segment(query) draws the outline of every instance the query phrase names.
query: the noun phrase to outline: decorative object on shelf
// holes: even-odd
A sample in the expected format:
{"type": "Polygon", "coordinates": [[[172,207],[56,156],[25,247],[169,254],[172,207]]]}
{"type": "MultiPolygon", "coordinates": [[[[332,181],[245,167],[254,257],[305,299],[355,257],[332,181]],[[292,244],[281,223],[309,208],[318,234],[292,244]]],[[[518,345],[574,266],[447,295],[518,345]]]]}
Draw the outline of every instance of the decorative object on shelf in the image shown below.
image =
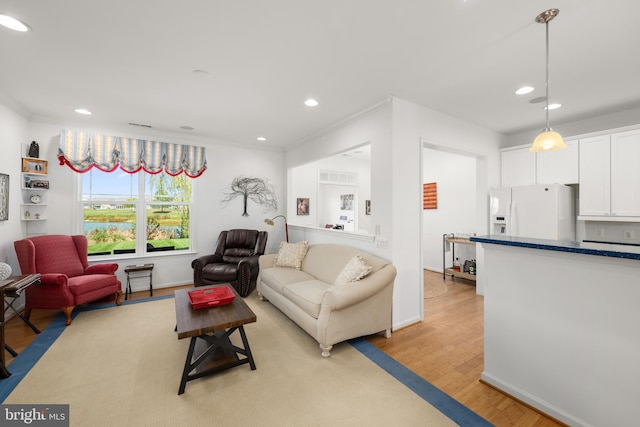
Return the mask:
{"type": "Polygon", "coordinates": [[[232,181],[230,188],[231,192],[225,192],[226,197],[221,202],[222,207],[226,207],[226,205],[237,197],[242,196],[244,203],[244,210],[242,216],[249,216],[247,210],[248,199],[259,204],[267,210],[277,210],[277,202],[273,186],[265,180],[258,178],[254,178],[239,176],[232,181]]]}
{"type": "Polygon", "coordinates": [[[31,203],[37,204],[41,203],[41,196],[37,194],[31,194],[29,199],[31,203]]]}
{"type": "Polygon", "coordinates": [[[263,221],[267,224],[273,226],[274,224],[274,220],[278,218],[283,218],[285,223],[285,230],[286,242],[289,242],[288,231],[288,227],[287,218],[283,215],[278,215],[270,219],[268,218],[267,218],[263,221]]]}
{"type": "Polygon", "coordinates": [[[9,174],[0,174],[0,221],[8,220],[8,215],[9,211],[8,207],[9,199],[9,174]]]}
{"type": "Polygon", "coordinates": [[[297,205],[296,203],[297,209],[297,215],[309,215],[309,198],[297,198],[297,205]]]}
{"type": "Polygon", "coordinates": [[[49,189],[49,181],[43,180],[31,180],[29,183],[29,188],[42,189],[49,189]]]}
{"type": "Polygon", "coordinates": [[[423,184],[423,209],[437,209],[437,183],[433,182],[434,183],[427,183],[423,184]]]}
{"type": "Polygon", "coordinates": [[[29,210],[26,210],[25,213],[25,219],[28,220],[30,219],[30,214],[29,210]]]}
{"type": "Polygon", "coordinates": [[[11,266],[10,265],[3,262],[0,262],[0,280],[4,280],[11,276],[12,270],[11,266]]]}
{"type": "Polygon", "coordinates": [[[563,141],[562,136],[558,133],[552,130],[549,123],[549,22],[555,18],[559,14],[559,9],[550,9],[543,12],[536,17],[535,22],[545,24],[546,32],[546,79],[545,83],[546,95],[545,99],[546,125],[545,130],[536,137],[530,150],[532,152],[540,152],[553,151],[566,148],[566,144],[563,141]]]}
{"type": "Polygon", "coordinates": [[[39,146],[37,142],[36,141],[32,141],[29,147],[28,153],[28,157],[35,158],[39,158],[39,146]]]}
{"type": "Polygon", "coordinates": [[[22,158],[22,172],[36,174],[40,174],[47,175],[47,161],[38,159],[30,158],[22,158]]]}
{"type": "Polygon", "coordinates": [[[40,219],[40,214],[38,213],[35,214],[35,219],[40,219]]]}

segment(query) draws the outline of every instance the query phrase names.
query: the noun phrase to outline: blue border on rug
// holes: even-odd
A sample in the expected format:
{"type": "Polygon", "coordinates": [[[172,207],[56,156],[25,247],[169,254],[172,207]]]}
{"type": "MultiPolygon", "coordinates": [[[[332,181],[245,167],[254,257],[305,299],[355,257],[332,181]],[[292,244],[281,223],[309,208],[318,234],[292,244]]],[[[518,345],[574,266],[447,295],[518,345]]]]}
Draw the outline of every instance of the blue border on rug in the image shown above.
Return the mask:
{"type": "MultiPolygon", "coordinates": [[[[15,388],[29,372],[66,328],[64,315],[60,313],[45,330],[40,333],[31,344],[20,353],[10,364],[7,368],[12,375],[8,378],[0,380],[0,402],[3,402],[12,393],[15,388]]],[[[113,307],[112,305],[93,305],[95,306],[80,307],[75,309],[72,315],[73,319],[78,314],[82,312],[113,307]]],[[[122,305],[128,305],[162,299],[173,298],[173,295],[155,297],[131,301],[124,301],[122,305]]]]}
{"type": "Polygon", "coordinates": [[[351,345],[376,364],[423,399],[429,403],[453,421],[462,427],[493,426],[493,424],[489,422],[439,389],[392,358],[363,338],[358,338],[348,341],[351,345]]]}

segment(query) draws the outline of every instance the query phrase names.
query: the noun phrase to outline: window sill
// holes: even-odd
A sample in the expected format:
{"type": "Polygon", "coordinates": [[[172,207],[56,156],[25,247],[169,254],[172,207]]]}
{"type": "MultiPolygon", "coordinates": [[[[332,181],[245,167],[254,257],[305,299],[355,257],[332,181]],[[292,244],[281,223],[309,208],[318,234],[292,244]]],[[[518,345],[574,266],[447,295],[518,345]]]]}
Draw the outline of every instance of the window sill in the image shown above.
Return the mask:
{"type": "Polygon", "coordinates": [[[138,255],[134,253],[111,255],[102,255],[88,256],[88,260],[90,264],[95,263],[115,262],[119,263],[132,260],[146,260],[150,258],[170,257],[186,255],[193,256],[198,253],[193,250],[175,250],[173,251],[160,251],[147,253],[138,255]]]}

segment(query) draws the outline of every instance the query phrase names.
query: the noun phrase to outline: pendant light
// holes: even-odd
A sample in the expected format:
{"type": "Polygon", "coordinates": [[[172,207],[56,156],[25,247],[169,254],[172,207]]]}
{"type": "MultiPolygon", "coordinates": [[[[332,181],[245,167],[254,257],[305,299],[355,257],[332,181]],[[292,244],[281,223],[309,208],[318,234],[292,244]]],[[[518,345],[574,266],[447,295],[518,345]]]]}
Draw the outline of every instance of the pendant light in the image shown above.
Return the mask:
{"type": "Polygon", "coordinates": [[[549,22],[555,18],[559,14],[559,9],[549,9],[538,15],[535,20],[538,23],[544,23],[546,28],[546,81],[545,85],[546,91],[546,105],[545,109],[546,113],[546,126],[542,133],[541,133],[536,137],[530,150],[532,152],[540,152],[553,151],[566,148],[566,145],[563,141],[562,136],[558,133],[552,130],[549,124],[549,22]]]}

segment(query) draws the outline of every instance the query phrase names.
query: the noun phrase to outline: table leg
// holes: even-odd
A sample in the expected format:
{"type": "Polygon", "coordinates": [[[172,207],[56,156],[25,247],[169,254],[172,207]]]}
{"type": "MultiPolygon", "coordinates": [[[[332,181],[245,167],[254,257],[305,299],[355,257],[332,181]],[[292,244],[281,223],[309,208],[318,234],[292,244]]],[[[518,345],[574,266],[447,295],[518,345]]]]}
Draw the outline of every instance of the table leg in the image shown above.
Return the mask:
{"type": "Polygon", "coordinates": [[[247,358],[248,358],[250,366],[252,370],[256,370],[256,366],[254,361],[252,355],[246,335],[243,327],[242,324],[239,328],[247,358]]]}
{"type": "Polygon", "coordinates": [[[151,298],[153,296],[153,292],[152,277],[152,270],[150,270],[150,294],[151,298]]]}
{"type": "Polygon", "coordinates": [[[190,344],[185,363],[182,376],[181,381],[178,392],[178,396],[179,395],[183,394],[185,389],[186,383],[189,379],[189,373],[192,369],[191,361],[193,356],[194,351],[197,337],[192,337],[190,340],[190,344]]]}

